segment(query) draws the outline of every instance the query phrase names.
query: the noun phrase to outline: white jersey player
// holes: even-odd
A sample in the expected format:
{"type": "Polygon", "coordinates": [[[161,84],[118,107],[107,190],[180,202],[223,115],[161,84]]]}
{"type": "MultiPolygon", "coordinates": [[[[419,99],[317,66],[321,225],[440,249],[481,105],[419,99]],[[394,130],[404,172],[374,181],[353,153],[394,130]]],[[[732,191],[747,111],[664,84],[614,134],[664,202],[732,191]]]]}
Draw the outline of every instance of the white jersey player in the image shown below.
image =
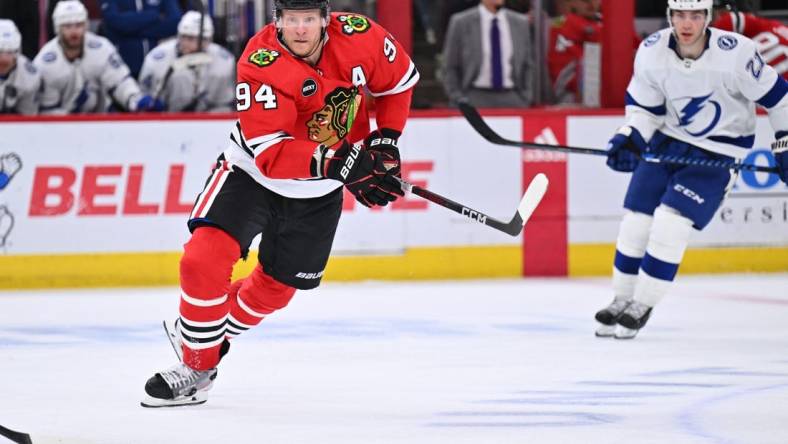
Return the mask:
{"type": "Polygon", "coordinates": [[[601,325],[596,336],[614,336],[618,338],[633,338],[648,319],[652,309],[666,293],[675,277],[693,229],[701,230],[710,222],[736,178],[733,171],[699,166],[680,166],[638,162],[634,152],[650,152],[665,156],[673,155],[701,159],[730,160],[743,158],[753,146],[755,139],[755,103],[766,109],[777,140],[772,146],[782,180],[788,184],[788,83],[764,62],[753,41],[743,36],[709,27],[712,14],[712,0],[669,0],[667,14],[671,27],[653,34],[642,43],[637,53],[633,77],[627,89],[626,123],[608,144],[608,166],[617,171],[633,172],[624,203],[626,212],[619,231],[613,275],[614,301],[595,315],[601,325]]]}
{"type": "Polygon", "coordinates": [[[44,82],[44,90],[41,100],[41,114],[95,113],[106,112],[114,108],[130,111],[154,111],[163,109],[162,104],[143,94],[135,80],[130,75],[130,71],[109,40],[86,31],[87,21],[87,9],[77,0],[67,0],[58,2],[53,13],[53,22],[58,36],[44,45],[34,60],[34,64],[41,72],[44,82]]]}
{"type": "Polygon", "coordinates": [[[188,11],[182,18],[178,26],[178,38],[159,45],[146,56],[140,74],[140,84],[144,92],[156,97],[160,97],[167,105],[167,110],[176,112],[184,111],[230,112],[235,109],[235,59],[232,54],[212,41],[214,30],[210,16],[205,16],[202,27],[202,42],[199,42],[201,14],[195,11],[188,11]]]}
{"type": "Polygon", "coordinates": [[[6,19],[0,19],[0,114],[11,114],[34,115],[38,113],[39,103],[39,96],[42,84],[40,75],[29,59],[19,53],[21,44],[21,36],[13,21],[6,19]]]}

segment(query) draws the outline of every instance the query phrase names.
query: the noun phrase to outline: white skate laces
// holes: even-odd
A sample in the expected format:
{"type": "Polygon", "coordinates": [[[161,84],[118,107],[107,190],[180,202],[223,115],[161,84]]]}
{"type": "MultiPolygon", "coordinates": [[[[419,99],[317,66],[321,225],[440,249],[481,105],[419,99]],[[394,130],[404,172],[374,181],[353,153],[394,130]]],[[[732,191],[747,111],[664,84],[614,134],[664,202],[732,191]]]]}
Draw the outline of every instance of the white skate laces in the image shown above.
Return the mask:
{"type": "Polygon", "coordinates": [[[182,363],[179,363],[167,370],[159,373],[171,390],[173,399],[176,399],[180,397],[193,395],[199,391],[206,391],[212,386],[213,380],[211,377],[217,373],[215,369],[204,371],[194,370],[182,363]]]}

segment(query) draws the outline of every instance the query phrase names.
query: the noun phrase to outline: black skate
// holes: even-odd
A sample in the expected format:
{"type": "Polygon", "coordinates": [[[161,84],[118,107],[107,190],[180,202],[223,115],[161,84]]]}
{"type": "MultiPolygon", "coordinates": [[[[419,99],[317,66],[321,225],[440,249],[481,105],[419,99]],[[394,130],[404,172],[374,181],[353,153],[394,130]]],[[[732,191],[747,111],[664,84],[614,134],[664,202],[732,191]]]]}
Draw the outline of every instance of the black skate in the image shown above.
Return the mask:
{"type": "Polygon", "coordinates": [[[179,363],[167,370],[157,373],[146,382],[145,389],[147,398],[141,402],[141,406],[150,408],[163,407],[168,407],[203,404],[207,400],[204,393],[210,389],[218,373],[216,368],[204,371],[194,370],[182,363],[179,363]]]}
{"type": "Polygon", "coordinates": [[[629,297],[617,296],[609,305],[596,313],[595,318],[601,325],[597,329],[595,333],[596,337],[613,337],[615,333],[619,317],[632,301],[629,297]]]}
{"type": "Polygon", "coordinates": [[[622,314],[618,317],[618,325],[615,332],[615,339],[633,339],[637,334],[639,330],[645,326],[649,318],[653,308],[639,301],[634,301],[628,305],[622,314]]]}
{"type": "MultiPolygon", "coordinates": [[[[207,401],[205,394],[212,386],[219,371],[215,368],[204,371],[194,370],[182,363],[183,357],[181,333],[181,322],[179,318],[172,322],[163,321],[163,327],[168,339],[178,359],[179,363],[165,371],[157,373],[146,382],[145,389],[147,396],[140,404],[144,407],[154,408],[161,407],[171,407],[202,404],[207,401]]],[[[230,343],[225,339],[220,348],[220,360],[229,351],[230,343]]]]}

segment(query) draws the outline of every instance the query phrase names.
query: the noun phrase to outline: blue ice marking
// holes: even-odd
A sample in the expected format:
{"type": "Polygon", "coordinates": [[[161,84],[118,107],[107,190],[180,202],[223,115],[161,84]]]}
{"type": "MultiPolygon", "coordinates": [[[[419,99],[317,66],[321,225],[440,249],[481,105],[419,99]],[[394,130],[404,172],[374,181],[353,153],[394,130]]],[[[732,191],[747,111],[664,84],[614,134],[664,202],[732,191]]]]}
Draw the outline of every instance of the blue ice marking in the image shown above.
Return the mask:
{"type": "Polygon", "coordinates": [[[572,405],[595,406],[624,405],[635,405],[647,402],[648,398],[675,396],[679,394],[675,392],[622,391],[573,391],[569,390],[547,391],[534,390],[517,392],[516,395],[527,395],[518,397],[475,401],[482,404],[549,405],[572,405]]]}
{"type": "Polygon", "coordinates": [[[728,387],[731,385],[725,384],[703,383],[668,382],[657,382],[635,381],[630,382],[620,381],[580,381],[576,384],[585,385],[603,386],[626,387],[652,387],[661,388],[665,387],[670,388],[721,388],[728,387]]]}
{"type": "Polygon", "coordinates": [[[726,393],[719,395],[706,398],[687,407],[679,413],[676,419],[680,428],[691,435],[703,438],[715,444],[736,444],[735,440],[719,436],[713,432],[705,430],[701,424],[704,410],[726,401],[758,393],[771,391],[788,389],[788,383],[768,386],[744,389],[739,391],[726,393]]]}
{"type": "Polygon", "coordinates": [[[428,423],[427,427],[439,427],[448,428],[452,427],[463,428],[515,428],[548,427],[590,426],[615,422],[622,419],[615,415],[593,413],[587,412],[519,412],[515,411],[503,412],[468,411],[464,412],[446,412],[436,414],[447,420],[428,423]]]}
{"type": "Polygon", "coordinates": [[[648,377],[674,376],[685,375],[708,375],[731,376],[773,377],[777,377],[788,376],[788,373],[758,372],[760,371],[748,371],[725,367],[699,367],[697,368],[683,369],[644,373],[639,376],[648,377]]]}

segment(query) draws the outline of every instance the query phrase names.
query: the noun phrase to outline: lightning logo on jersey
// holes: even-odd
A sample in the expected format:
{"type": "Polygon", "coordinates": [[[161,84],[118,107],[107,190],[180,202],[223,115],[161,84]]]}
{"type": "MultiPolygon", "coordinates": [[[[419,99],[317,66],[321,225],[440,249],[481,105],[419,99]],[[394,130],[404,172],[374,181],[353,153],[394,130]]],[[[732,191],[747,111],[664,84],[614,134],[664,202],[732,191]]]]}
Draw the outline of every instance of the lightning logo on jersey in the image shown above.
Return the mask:
{"type": "Polygon", "coordinates": [[[679,126],[690,135],[694,137],[702,137],[710,133],[718,124],[722,115],[722,110],[720,105],[717,101],[709,100],[714,93],[701,97],[682,98],[674,101],[674,108],[682,110],[679,119],[679,126]],[[680,105],[688,100],[690,100],[683,106],[680,105]]]}
{"type": "Polygon", "coordinates": [[[703,53],[695,59],[681,57],[678,45],[670,29],[665,29],[650,37],[640,46],[636,57],[634,74],[627,89],[626,103],[627,125],[637,129],[647,141],[658,131],[665,135],[712,152],[736,158],[744,158],[755,143],[755,104],[767,109],[776,134],[788,130],[788,85],[770,66],[765,64],[756,49],[754,42],[746,37],[718,30],[712,27],[707,30],[708,43],[703,53]]]}

